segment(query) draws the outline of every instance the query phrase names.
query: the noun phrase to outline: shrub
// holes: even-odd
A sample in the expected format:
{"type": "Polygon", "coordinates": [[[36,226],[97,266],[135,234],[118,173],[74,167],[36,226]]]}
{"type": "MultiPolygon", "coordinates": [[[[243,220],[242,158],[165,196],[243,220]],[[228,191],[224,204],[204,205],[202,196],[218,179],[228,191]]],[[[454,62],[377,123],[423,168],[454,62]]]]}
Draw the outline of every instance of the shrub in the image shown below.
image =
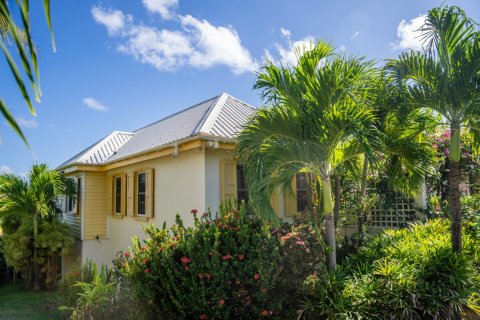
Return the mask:
{"type": "Polygon", "coordinates": [[[312,226],[306,225],[297,226],[285,225],[281,228],[273,229],[243,208],[238,210],[222,207],[217,217],[213,219],[210,213],[198,214],[196,210],[192,210],[195,220],[195,226],[187,229],[177,215],[177,224],[171,228],[170,233],[165,227],[160,230],[151,225],[145,229],[149,238],[143,246],[134,238],[132,250],[121,254],[115,263],[123,275],[132,285],[138,297],[147,303],[152,317],[160,319],[251,319],[268,318],[285,319],[289,315],[293,315],[298,305],[298,291],[307,276],[319,269],[319,265],[324,265],[323,247],[319,231],[312,226]]]}
{"type": "MultiPolygon", "coordinates": [[[[316,294],[318,303],[317,309],[335,308],[337,313],[326,318],[335,319],[339,318],[366,319],[452,319],[456,313],[475,309],[476,298],[475,293],[480,291],[480,282],[478,276],[478,258],[480,254],[480,240],[467,233],[464,236],[464,249],[463,256],[451,251],[449,224],[448,220],[436,219],[424,224],[416,224],[407,229],[397,230],[387,230],[374,237],[344,264],[345,280],[337,285],[341,293],[339,306],[334,306],[330,300],[325,302],[324,295],[313,290],[307,291],[307,299],[312,302],[316,294]]],[[[332,286],[331,279],[322,286],[332,286]]]]}
{"type": "Polygon", "coordinates": [[[60,294],[63,299],[64,306],[60,307],[61,310],[69,310],[71,313],[71,319],[75,320],[94,319],[98,320],[119,319],[133,319],[138,320],[146,318],[142,311],[142,304],[135,300],[133,293],[130,288],[107,267],[102,265],[99,272],[96,264],[91,261],[87,261],[79,270],[73,270],[68,274],[64,278],[60,285],[60,294]]]}

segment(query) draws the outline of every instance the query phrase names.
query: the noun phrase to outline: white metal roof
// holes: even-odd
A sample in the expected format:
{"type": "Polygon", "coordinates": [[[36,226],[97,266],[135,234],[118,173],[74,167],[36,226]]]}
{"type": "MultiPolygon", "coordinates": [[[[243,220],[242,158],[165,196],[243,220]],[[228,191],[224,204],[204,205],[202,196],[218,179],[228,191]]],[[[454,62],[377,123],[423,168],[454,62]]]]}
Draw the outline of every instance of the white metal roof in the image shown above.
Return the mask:
{"type": "Polygon", "coordinates": [[[133,132],[125,132],[115,131],[106,137],[60,165],[58,168],[63,168],[75,164],[83,164],[98,165],[119,160],[160,147],[167,144],[183,140],[194,136],[201,135],[205,137],[211,136],[212,139],[234,139],[242,127],[255,112],[253,107],[223,92],[222,94],[181,111],[133,132]]]}

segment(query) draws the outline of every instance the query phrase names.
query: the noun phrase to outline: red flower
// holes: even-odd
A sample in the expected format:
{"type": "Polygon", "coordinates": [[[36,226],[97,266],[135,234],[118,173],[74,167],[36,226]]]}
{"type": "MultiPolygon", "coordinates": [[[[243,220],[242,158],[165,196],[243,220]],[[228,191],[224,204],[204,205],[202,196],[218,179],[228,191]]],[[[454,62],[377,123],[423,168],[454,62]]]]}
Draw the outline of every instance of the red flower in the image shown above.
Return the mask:
{"type": "Polygon", "coordinates": [[[222,256],[222,260],[228,260],[232,259],[232,256],[229,254],[222,256]]]}
{"type": "Polygon", "coordinates": [[[267,317],[271,315],[271,311],[265,310],[266,309],[262,310],[261,315],[265,317],[267,317]]]}
{"type": "Polygon", "coordinates": [[[247,297],[246,300],[246,304],[247,306],[251,304],[251,300],[250,297],[247,297]]]}
{"type": "Polygon", "coordinates": [[[145,273],[148,273],[149,271],[148,267],[147,269],[144,270],[145,273]]]}
{"type": "Polygon", "coordinates": [[[202,316],[201,314],[199,318],[202,320],[204,320],[208,319],[208,316],[204,314],[202,314],[202,316]]]}
{"type": "Polygon", "coordinates": [[[191,213],[194,214],[198,213],[198,210],[197,209],[193,209],[192,208],[191,213]]]}
{"type": "Polygon", "coordinates": [[[181,262],[184,263],[190,263],[191,261],[189,258],[184,256],[184,257],[181,258],[181,262]]]}
{"type": "Polygon", "coordinates": [[[126,257],[130,257],[130,252],[125,252],[124,255],[126,257]]]}
{"type": "Polygon", "coordinates": [[[219,305],[224,305],[225,304],[225,300],[224,299],[220,299],[218,302],[219,305]]]}
{"type": "Polygon", "coordinates": [[[183,267],[185,271],[186,269],[187,271],[190,270],[189,266],[185,266],[183,267]]]}
{"type": "Polygon", "coordinates": [[[146,246],[142,246],[141,249],[143,251],[144,251],[148,248],[146,246]]]}
{"type": "Polygon", "coordinates": [[[238,255],[238,259],[241,261],[245,259],[245,256],[243,254],[239,254],[241,255],[238,255]]]}
{"type": "Polygon", "coordinates": [[[236,213],[234,214],[238,213],[238,210],[237,209],[233,209],[233,213],[236,213]]]}
{"type": "Polygon", "coordinates": [[[202,273],[198,273],[198,278],[201,279],[204,277],[202,273]]]}
{"type": "Polygon", "coordinates": [[[261,274],[255,273],[253,277],[254,277],[255,280],[259,280],[261,276],[259,275],[261,274]]]}
{"type": "Polygon", "coordinates": [[[212,278],[211,277],[211,274],[209,273],[205,273],[205,277],[208,279],[212,278]]]}
{"type": "Polygon", "coordinates": [[[147,264],[148,260],[147,259],[143,259],[143,263],[144,265],[147,264]]]}
{"type": "Polygon", "coordinates": [[[202,216],[204,217],[208,217],[209,215],[209,213],[208,212],[204,212],[202,216]]]}

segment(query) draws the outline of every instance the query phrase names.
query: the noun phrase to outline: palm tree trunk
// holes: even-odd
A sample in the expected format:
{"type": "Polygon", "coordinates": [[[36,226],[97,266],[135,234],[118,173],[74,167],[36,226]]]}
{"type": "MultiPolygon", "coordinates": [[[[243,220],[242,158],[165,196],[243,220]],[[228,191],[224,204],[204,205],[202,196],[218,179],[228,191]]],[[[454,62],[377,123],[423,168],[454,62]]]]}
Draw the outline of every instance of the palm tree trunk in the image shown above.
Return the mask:
{"type": "Polygon", "coordinates": [[[359,233],[363,233],[364,231],[364,223],[366,223],[367,219],[367,213],[365,209],[364,208],[364,202],[366,198],[367,192],[367,181],[368,175],[369,163],[368,159],[366,155],[364,155],[363,167],[362,172],[361,182],[360,197],[360,203],[361,209],[359,222],[358,227],[359,233]]]}
{"type": "Polygon", "coordinates": [[[332,196],[331,192],[330,179],[329,177],[322,179],[322,185],[323,207],[323,211],[325,219],[326,240],[327,248],[327,262],[329,270],[332,271],[336,268],[336,242],[334,221],[333,212],[332,196]]]}
{"type": "Polygon", "coordinates": [[[451,125],[451,133],[449,153],[448,158],[449,158],[448,187],[448,197],[450,210],[451,228],[452,249],[456,252],[462,252],[462,219],[459,184],[460,184],[460,148],[461,134],[459,126],[451,125]]]}
{"type": "Polygon", "coordinates": [[[33,239],[34,261],[33,265],[34,271],[34,275],[33,290],[35,291],[40,291],[39,280],[38,257],[38,251],[36,245],[36,241],[38,234],[38,220],[36,216],[34,216],[33,221],[33,239]]]}
{"type": "Polygon", "coordinates": [[[340,178],[338,174],[334,174],[334,183],[335,181],[334,190],[334,210],[333,208],[334,214],[334,222],[335,230],[337,229],[338,225],[339,216],[340,208],[341,202],[340,204],[341,189],[340,178]]]}

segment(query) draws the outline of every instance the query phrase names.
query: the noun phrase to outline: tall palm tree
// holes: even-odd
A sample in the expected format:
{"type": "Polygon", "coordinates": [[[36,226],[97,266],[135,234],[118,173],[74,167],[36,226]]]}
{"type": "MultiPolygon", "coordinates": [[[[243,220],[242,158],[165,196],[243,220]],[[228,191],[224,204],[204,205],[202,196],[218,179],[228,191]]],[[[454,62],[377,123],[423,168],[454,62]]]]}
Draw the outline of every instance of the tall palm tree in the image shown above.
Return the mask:
{"type": "MultiPolygon", "coordinates": [[[[19,70],[16,63],[12,57],[7,43],[13,40],[27,78],[37,102],[39,102],[41,93],[39,78],[39,73],[36,49],[31,36],[31,24],[29,12],[29,0],[10,2],[14,7],[19,7],[23,29],[16,24],[9,8],[9,1],[5,0],[0,0],[0,47],[5,57],[19,89],[32,115],[35,115],[35,111],[31,101],[30,95],[22,75],[19,70]]],[[[26,143],[26,139],[21,129],[3,99],[0,96],[0,112],[7,122],[22,139],[26,143]]],[[[50,8],[50,0],[44,0],[43,3],[46,20],[50,31],[53,49],[55,52],[55,45],[53,35],[50,8]]]]}
{"type": "Polygon", "coordinates": [[[19,177],[13,174],[4,174],[0,175],[0,221],[10,218],[15,217],[19,220],[28,219],[32,221],[33,228],[32,232],[33,240],[34,272],[33,287],[34,291],[39,289],[39,276],[37,247],[35,243],[38,235],[39,222],[43,219],[52,218],[58,210],[57,198],[61,195],[66,193],[73,194],[75,188],[73,182],[65,177],[59,172],[54,170],[50,170],[46,164],[33,165],[26,178],[19,177]]]}
{"type": "Polygon", "coordinates": [[[335,54],[333,46],[325,41],[320,41],[309,51],[297,49],[298,64],[292,69],[267,62],[258,76],[254,88],[262,90],[262,98],[272,106],[260,109],[238,137],[237,155],[246,166],[247,177],[253,206],[262,207],[260,211],[272,214],[269,199],[277,187],[286,192],[291,191],[291,181],[298,172],[310,172],[321,181],[322,203],[322,215],[325,221],[328,265],[331,270],[336,266],[336,251],[332,196],[330,179],[336,167],[342,163],[365,153],[372,155],[370,144],[378,136],[375,131],[372,114],[365,104],[369,94],[367,84],[374,65],[359,58],[335,54]]]}
{"type": "Polygon", "coordinates": [[[426,47],[425,52],[415,52],[403,53],[399,58],[388,63],[389,72],[396,80],[397,85],[403,90],[410,105],[419,108],[429,108],[440,114],[450,127],[451,132],[448,159],[448,199],[450,210],[452,245],[452,249],[458,252],[462,251],[462,223],[459,184],[460,174],[460,147],[461,135],[468,131],[474,135],[476,142],[480,142],[480,84],[480,34],[478,25],[467,17],[464,11],[457,7],[446,6],[433,9],[429,11],[424,24],[419,31],[426,47]]]}

